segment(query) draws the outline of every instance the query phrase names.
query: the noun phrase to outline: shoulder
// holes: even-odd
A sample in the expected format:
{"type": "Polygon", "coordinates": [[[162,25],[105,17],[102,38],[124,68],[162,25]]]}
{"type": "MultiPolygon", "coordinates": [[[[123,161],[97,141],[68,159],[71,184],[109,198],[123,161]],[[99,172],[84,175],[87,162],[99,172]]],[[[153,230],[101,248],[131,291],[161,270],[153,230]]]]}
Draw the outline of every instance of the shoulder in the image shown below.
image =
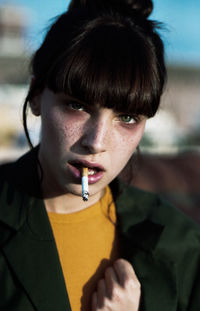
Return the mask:
{"type": "Polygon", "coordinates": [[[166,255],[172,258],[184,256],[185,252],[191,251],[200,254],[200,225],[196,223],[181,211],[162,198],[160,195],[148,192],[131,187],[130,186],[126,187],[123,185],[124,190],[117,203],[120,205],[118,210],[119,216],[122,220],[123,226],[129,231],[137,225],[138,230],[140,230],[141,234],[145,235],[144,230],[147,236],[152,235],[153,228],[157,228],[159,234],[159,238],[155,250],[158,253],[162,256],[166,255]],[[147,226],[147,223],[152,225],[147,226]]]}
{"type": "Polygon", "coordinates": [[[200,226],[190,219],[182,212],[164,200],[158,195],[130,187],[125,187],[123,192],[119,200],[118,212],[120,229],[122,236],[123,248],[125,256],[132,264],[137,274],[141,279],[143,290],[143,295],[152,300],[152,295],[157,299],[157,290],[160,287],[165,299],[170,292],[170,297],[175,297],[179,304],[180,310],[185,310],[189,307],[191,311],[196,310],[196,307],[199,303],[199,296],[200,276],[199,272],[200,254],[200,226]],[[151,280],[151,291],[149,291],[149,280],[151,280]],[[148,296],[149,292],[151,296],[148,296]]]}
{"type": "Polygon", "coordinates": [[[8,190],[12,184],[13,175],[12,171],[13,172],[15,166],[14,162],[10,162],[12,163],[8,163],[0,165],[0,197],[1,207],[2,205],[2,196],[4,197],[5,190],[7,193],[8,191],[8,190]]]}
{"type": "Polygon", "coordinates": [[[37,165],[35,155],[35,150],[34,150],[27,153],[17,160],[17,161],[0,165],[0,220],[9,222],[10,223],[14,221],[10,219],[15,216],[15,220],[17,223],[17,218],[21,212],[22,206],[24,206],[24,200],[32,197],[36,198],[41,197],[39,181],[38,182],[37,165]]]}
{"type": "Polygon", "coordinates": [[[186,224],[190,227],[195,227],[198,231],[200,228],[200,226],[187,216],[179,209],[174,206],[160,195],[155,193],[150,192],[130,186],[124,185],[126,184],[120,183],[121,190],[121,194],[117,200],[117,204],[125,211],[128,213],[133,213],[138,212],[141,216],[149,218],[153,220],[158,223],[165,225],[173,226],[173,224],[178,222],[186,224]]]}
{"type": "Polygon", "coordinates": [[[6,180],[10,175],[15,164],[15,162],[10,162],[8,163],[4,163],[0,165],[0,182],[2,182],[6,180]]]}
{"type": "MultiPolygon", "coordinates": [[[[27,212],[31,207],[34,202],[40,202],[41,198],[40,183],[39,185],[37,170],[37,164],[35,154],[35,150],[31,150],[20,158],[17,161],[0,165],[0,231],[5,229],[6,234],[8,227],[12,229],[18,230],[24,222],[27,217],[27,212]]],[[[0,233],[0,244],[4,242],[4,236],[0,233]]]]}
{"type": "Polygon", "coordinates": [[[7,196],[11,196],[11,194],[16,188],[17,190],[20,183],[20,179],[21,181],[23,179],[22,174],[23,176],[23,170],[19,164],[19,160],[7,163],[5,163],[0,165],[0,200],[2,204],[2,193],[3,195],[6,189],[7,193],[7,196]]]}
{"type": "Polygon", "coordinates": [[[1,187],[6,184],[10,187],[14,189],[16,189],[21,192],[28,192],[32,187],[37,185],[38,183],[37,166],[37,157],[39,148],[37,147],[21,156],[20,158],[13,162],[7,163],[0,165],[0,183],[1,187]]]}

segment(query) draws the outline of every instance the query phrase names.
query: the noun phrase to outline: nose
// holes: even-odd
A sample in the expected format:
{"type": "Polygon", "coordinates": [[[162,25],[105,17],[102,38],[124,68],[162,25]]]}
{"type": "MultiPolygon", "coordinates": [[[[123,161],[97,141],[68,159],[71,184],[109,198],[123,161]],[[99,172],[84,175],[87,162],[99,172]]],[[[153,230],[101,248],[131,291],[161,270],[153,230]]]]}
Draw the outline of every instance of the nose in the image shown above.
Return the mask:
{"type": "Polygon", "coordinates": [[[109,138],[111,134],[111,128],[110,130],[109,120],[105,118],[100,118],[100,117],[94,120],[93,118],[89,123],[88,123],[85,129],[84,134],[82,138],[81,143],[84,148],[87,148],[90,153],[95,154],[104,152],[107,150],[109,138]]]}

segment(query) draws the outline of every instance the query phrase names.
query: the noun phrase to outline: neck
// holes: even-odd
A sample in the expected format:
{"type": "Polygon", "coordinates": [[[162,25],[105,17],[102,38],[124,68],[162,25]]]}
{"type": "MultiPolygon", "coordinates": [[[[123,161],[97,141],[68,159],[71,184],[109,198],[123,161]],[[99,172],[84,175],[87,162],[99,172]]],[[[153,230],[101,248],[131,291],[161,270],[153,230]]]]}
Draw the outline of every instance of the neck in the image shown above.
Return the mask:
{"type": "Polygon", "coordinates": [[[88,201],[84,201],[83,202],[82,197],[68,193],[57,196],[51,197],[50,198],[46,197],[44,200],[46,209],[49,212],[51,212],[63,214],[67,214],[77,212],[85,209],[99,201],[102,196],[103,196],[105,191],[103,190],[102,192],[97,194],[97,195],[90,196],[88,201]]]}

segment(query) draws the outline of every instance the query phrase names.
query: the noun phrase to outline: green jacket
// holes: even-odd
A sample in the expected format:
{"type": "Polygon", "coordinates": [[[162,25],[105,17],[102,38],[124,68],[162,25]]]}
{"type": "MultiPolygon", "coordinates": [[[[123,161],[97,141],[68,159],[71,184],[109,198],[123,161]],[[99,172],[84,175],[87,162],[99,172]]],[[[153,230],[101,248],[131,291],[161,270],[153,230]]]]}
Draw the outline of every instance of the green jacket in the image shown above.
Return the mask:
{"type": "MultiPolygon", "coordinates": [[[[42,311],[70,311],[70,305],[55,243],[46,211],[40,194],[36,163],[35,151],[32,151],[14,163],[2,165],[0,169],[0,310],[29,311],[37,310],[42,311]]],[[[163,201],[156,195],[137,190],[131,187],[126,187],[116,203],[118,220],[118,227],[121,237],[121,256],[127,259],[132,264],[141,283],[142,287],[141,311],[196,311],[200,309],[200,231],[199,227],[180,212],[163,201]]]]}

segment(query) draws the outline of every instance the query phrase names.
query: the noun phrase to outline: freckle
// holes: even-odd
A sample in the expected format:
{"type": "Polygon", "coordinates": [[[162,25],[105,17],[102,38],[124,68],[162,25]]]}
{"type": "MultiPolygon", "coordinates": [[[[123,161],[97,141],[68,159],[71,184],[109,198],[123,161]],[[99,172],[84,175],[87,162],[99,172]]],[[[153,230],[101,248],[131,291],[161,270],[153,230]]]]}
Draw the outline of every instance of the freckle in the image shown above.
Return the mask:
{"type": "Polygon", "coordinates": [[[67,138],[75,136],[80,135],[80,128],[78,127],[74,128],[73,126],[73,128],[71,127],[65,126],[64,136],[69,137],[67,138]]]}

